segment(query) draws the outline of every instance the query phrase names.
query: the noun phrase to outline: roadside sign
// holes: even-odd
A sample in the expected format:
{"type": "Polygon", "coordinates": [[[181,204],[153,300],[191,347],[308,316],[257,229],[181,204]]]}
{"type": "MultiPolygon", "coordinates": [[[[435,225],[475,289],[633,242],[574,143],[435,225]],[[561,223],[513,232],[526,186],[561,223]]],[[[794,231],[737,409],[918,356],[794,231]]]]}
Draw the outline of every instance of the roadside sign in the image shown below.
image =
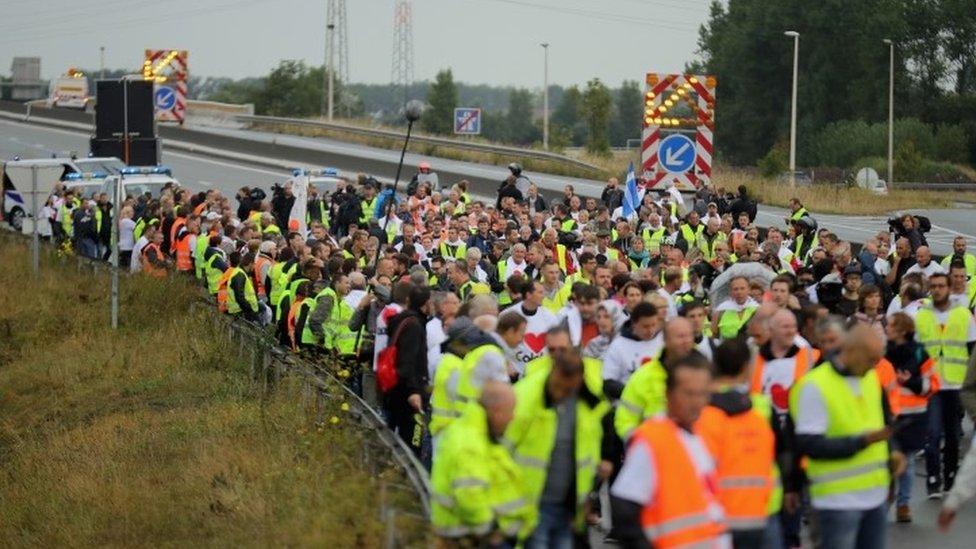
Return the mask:
{"type": "Polygon", "coordinates": [[[171,111],[176,103],[176,92],[172,87],[166,86],[158,86],[154,94],[154,103],[157,110],[164,111],[171,111]]]}
{"type": "Polygon", "coordinates": [[[691,139],[682,134],[672,134],[661,141],[659,153],[659,161],[661,165],[667,172],[676,173],[687,172],[694,166],[696,155],[695,146],[691,139]]]}
{"type": "Polygon", "coordinates": [[[454,133],[465,135],[479,135],[481,132],[481,116],[482,112],[480,108],[456,108],[454,111],[454,133]]]}

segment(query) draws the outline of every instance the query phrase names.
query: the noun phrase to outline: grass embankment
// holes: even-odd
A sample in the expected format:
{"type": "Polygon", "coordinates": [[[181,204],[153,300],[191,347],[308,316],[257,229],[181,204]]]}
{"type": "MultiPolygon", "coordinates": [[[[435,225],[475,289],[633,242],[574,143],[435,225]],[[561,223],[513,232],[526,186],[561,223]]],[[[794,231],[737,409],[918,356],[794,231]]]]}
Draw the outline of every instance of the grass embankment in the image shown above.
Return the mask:
{"type": "MultiPolygon", "coordinates": [[[[377,547],[385,534],[379,520],[379,491],[362,467],[357,429],[347,420],[316,425],[312,410],[303,407],[299,383],[287,376],[274,393],[266,394],[249,378],[248,365],[236,360],[237,351],[208,310],[188,311],[197,291],[181,280],[155,281],[144,277],[122,278],[120,330],[113,332],[109,326],[108,278],[46,254],[37,280],[30,277],[29,249],[20,239],[0,234],[0,463],[0,538],[5,546],[292,546],[377,547]]],[[[324,417],[343,416],[336,402],[324,417]]]]}

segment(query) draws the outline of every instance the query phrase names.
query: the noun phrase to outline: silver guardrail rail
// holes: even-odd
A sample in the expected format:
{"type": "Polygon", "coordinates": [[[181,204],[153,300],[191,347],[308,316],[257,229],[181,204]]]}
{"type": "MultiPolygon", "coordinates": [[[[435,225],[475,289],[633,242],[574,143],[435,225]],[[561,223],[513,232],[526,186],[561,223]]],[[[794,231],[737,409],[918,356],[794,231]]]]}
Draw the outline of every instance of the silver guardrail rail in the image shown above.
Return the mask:
{"type": "MultiPolygon", "coordinates": [[[[447,147],[491,154],[496,154],[562,163],[581,169],[592,171],[596,174],[602,173],[602,169],[595,165],[557,153],[524,148],[422,135],[414,133],[411,137],[411,143],[447,147]]],[[[367,128],[339,123],[313,120],[255,115],[239,115],[234,117],[239,123],[258,123],[295,125],[348,133],[366,137],[403,140],[406,133],[391,130],[367,128]]]]}

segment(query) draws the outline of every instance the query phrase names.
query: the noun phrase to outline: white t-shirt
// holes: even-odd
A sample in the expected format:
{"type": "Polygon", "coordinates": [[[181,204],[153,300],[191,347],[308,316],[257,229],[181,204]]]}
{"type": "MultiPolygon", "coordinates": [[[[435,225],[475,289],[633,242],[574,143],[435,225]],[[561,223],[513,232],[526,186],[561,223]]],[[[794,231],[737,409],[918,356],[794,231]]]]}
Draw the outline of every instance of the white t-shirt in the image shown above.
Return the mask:
{"type": "Polygon", "coordinates": [[[391,303],[382,309],[376,320],[376,327],[374,347],[374,357],[373,366],[375,371],[377,365],[379,353],[388,346],[389,336],[387,332],[387,327],[390,319],[403,311],[403,307],[395,303],[391,303]]]}
{"type": "MultiPolygon", "coordinates": [[[[770,399],[774,410],[780,414],[787,414],[789,410],[788,394],[796,381],[794,374],[797,354],[810,352],[809,347],[801,348],[795,356],[768,360],[764,360],[764,365],[761,377],[761,392],[770,399]]],[[[808,359],[808,370],[813,367],[812,361],[808,359]]],[[[806,357],[812,359],[812,353],[806,357]]],[[[761,358],[757,356],[757,361],[761,358]]]]}
{"type": "Polygon", "coordinates": [[[526,312],[522,303],[511,308],[527,320],[526,332],[522,342],[516,354],[521,365],[517,368],[520,372],[524,372],[524,365],[529,362],[547,353],[545,343],[547,331],[559,324],[559,319],[555,314],[544,307],[539,307],[532,315],[526,312]]]}
{"type": "Polygon", "coordinates": [[[603,378],[626,384],[633,372],[646,362],[659,356],[663,348],[663,336],[659,334],[654,338],[647,341],[639,341],[621,335],[615,338],[605,352],[603,359],[603,378]]]}
{"type": "Polygon", "coordinates": [[[141,236],[135,243],[132,249],[132,253],[130,261],[130,271],[134,273],[141,271],[141,257],[142,249],[149,243],[147,238],[145,236],[141,236]]]}
{"type": "MultiPolygon", "coordinates": [[[[802,388],[799,398],[799,412],[796,418],[795,430],[798,435],[824,435],[827,431],[829,421],[825,403],[819,387],[812,383],[805,383],[802,388]]],[[[812,496],[813,507],[817,509],[834,510],[863,510],[874,509],[886,501],[888,490],[887,486],[866,490],[819,496],[812,496]]],[[[860,382],[858,378],[844,376],[849,388],[855,396],[860,396],[860,382]]],[[[831,367],[826,364],[822,367],[831,367]]]]}
{"type": "Polygon", "coordinates": [[[663,287],[657,289],[657,293],[666,300],[667,304],[667,313],[666,320],[670,321],[678,316],[677,308],[673,296],[666,291],[663,287]]]}
{"type": "Polygon", "coordinates": [[[930,261],[928,265],[923,268],[917,263],[913,265],[907,270],[905,274],[918,273],[922,273],[925,278],[937,273],[945,273],[945,269],[940,264],[935,261],[930,261]]]}
{"type": "Polygon", "coordinates": [[[433,380],[436,372],[437,366],[440,361],[442,356],[441,345],[448,339],[443,327],[443,321],[438,317],[433,317],[428,322],[426,327],[428,367],[429,379],[433,380]]]}
{"type": "Polygon", "coordinates": [[[131,251],[135,245],[134,238],[134,230],[136,223],[130,218],[120,219],[119,226],[119,232],[118,241],[119,249],[123,251],[131,251]]]}

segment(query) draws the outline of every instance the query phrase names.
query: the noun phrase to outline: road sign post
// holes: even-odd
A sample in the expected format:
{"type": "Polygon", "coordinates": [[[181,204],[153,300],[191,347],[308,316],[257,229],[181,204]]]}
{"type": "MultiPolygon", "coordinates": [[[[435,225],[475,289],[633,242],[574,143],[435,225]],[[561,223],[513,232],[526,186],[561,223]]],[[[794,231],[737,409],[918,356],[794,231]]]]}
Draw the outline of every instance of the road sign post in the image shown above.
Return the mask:
{"type": "Polygon", "coordinates": [[[39,214],[37,202],[38,202],[37,177],[37,166],[31,166],[31,178],[32,182],[31,199],[33,233],[32,238],[32,266],[35,277],[39,272],[39,253],[40,247],[38,225],[39,214]]]}
{"type": "Polygon", "coordinates": [[[482,110],[479,108],[456,108],[454,111],[454,133],[460,135],[479,135],[481,132],[482,110]]]}

